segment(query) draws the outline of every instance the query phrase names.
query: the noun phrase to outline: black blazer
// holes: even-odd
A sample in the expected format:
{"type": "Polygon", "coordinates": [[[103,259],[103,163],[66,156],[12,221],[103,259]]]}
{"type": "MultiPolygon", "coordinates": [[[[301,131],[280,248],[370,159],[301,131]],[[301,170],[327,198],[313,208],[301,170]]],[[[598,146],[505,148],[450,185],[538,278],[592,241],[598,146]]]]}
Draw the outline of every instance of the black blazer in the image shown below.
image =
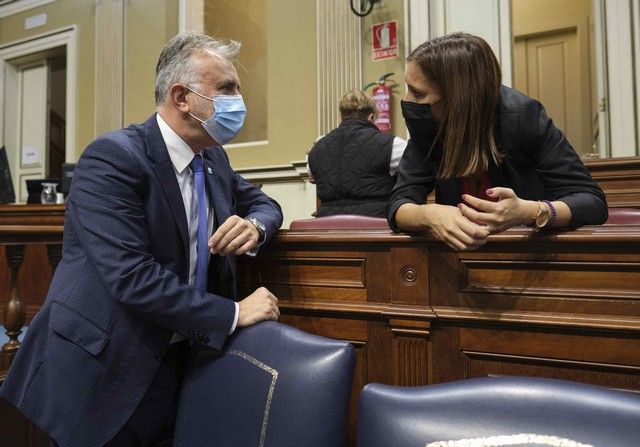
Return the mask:
{"type": "MultiPolygon", "coordinates": [[[[518,197],[529,200],[560,200],[566,203],[572,211],[571,227],[589,224],[601,224],[608,218],[605,194],[591,176],[562,131],[557,128],[546,114],[544,107],[538,102],[513,89],[502,86],[494,134],[503,159],[499,166],[491,165],[488,174],[493,186],[513,188],[518,197]]],[[[461,202],[458,178],[436,179],[442,158],[442,148],[439,142],[431,153],[427,155],[435,134],[428,134],[423,137],[410,140],[399,166],[398,178],[387,207],[387,216],[392,230],[400,231],[395,222],[395,212],[404,203],[424,204],[429,193],[435,188],[437,204],[456,205],[461,202]]]]}

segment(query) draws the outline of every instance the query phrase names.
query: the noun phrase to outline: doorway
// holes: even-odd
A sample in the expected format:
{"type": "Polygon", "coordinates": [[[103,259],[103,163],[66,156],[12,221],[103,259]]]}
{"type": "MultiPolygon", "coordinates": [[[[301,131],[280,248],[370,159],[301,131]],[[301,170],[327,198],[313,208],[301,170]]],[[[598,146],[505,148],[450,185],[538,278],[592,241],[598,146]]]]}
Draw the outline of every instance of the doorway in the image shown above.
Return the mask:
{"type": "Polygon", "coordinates": [[[514,69],[514,88],[539,101],[544,105],[548,115],[564,133],[579,155],[584,158],[599,157],[605,140],[603,133],[604,128],[599,108],[594,52],[596,40],[592,0],[568,0],[560,3],[548,0],[514,0],[513,5],[514,69]],[[554,11],[550,19],[549,11],[554,11]]]}
{"type": "Polygon", "coordinates": [[[53,179],[59,183],[62,175],[62,164],[74,159],[73,143],[75,120],[75,29],[0,48],[0,66],[2,83],[0,91],[0,103],[3,111],[0,126],[2,143],[6,148],[17,202],[25,203],[28,196],[26,181],[36,179],[53,179]]]}

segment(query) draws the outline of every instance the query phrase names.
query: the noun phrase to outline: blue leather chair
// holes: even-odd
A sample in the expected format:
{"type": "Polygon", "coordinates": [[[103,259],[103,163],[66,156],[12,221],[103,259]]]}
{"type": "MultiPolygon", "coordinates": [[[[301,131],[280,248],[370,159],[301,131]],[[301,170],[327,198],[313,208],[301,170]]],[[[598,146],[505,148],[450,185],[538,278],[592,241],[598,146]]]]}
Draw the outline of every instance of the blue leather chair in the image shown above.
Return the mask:
{"type": "Polygon", "coordinates": [[[239,330],[229,338],[222,352],[197,347],[187,366],[180,398],[174,442],[174,447],[224,446],[229,447],[337,447],[343,445],[346,433],[346,418],[355,363],[355,352],[349,343],[309,334],[284,324],[268,321],[239,330]]]}
{"type": "Polygon", "coordinates": [[[490,377],[418,387],[403,387],[374,384],[365,385],[360,397],[358,417],[357,447],[419,447],[505,445],[553,446],[634,447],[640,446],[640,396],[627,392],[567,381],[527,377],[490,377]],[[473,438],[477,443],[464,442],[473,438]],[[571,445],[566,440],[576,441],[571,445]]]}

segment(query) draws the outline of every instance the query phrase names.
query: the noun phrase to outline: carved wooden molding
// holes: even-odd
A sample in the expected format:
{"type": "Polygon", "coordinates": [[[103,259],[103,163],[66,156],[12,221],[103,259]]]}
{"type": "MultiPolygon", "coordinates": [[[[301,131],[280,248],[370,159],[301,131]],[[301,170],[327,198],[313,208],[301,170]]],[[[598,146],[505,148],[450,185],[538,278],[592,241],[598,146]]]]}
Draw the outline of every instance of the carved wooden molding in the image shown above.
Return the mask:
{"type": "Polygon", "coordinates": [[[427,338],[430,334],[430,322],[422,320],[411,320],[395,318],[391,318],[389,321],[390,330],[394,335],[416,337],[427,338]]]}
{"type": "Polygon", "coordinates": [[[64,221],[65,205],[47,205],[35,204],[24,205],[20,204],[16,205],[0,205],[0,225],[22,225],[26,226],[35,225],[63,225],[64,221]]]}
{"type": "Polygon", "coordinates": [[[25,245],[10,245],[5,248],[6,252],[6,258],[11,270],[11,285],[8,299],[4,305],[3,314],[3,324],[6,330],[6,334],[10,340],[2,346],[2,352],[10,355],[16,352],[20,345],[18,338],[22,332],[21,330],[24,325],[26,320],[25,307],[21,300],[20,291],[18,287],[18,274],[24,258],[25,245]]]}
{"type": "Polygon", "coordinates": [[[360,318],[370,318],[390,320],[396,319],[401,320],[407,320],[411,319],[421,321],[426,321],[435,319],[436,315],[431,309],[425,306],[409,305],[402,305],[382,303],[370,303],[346,302],[338,303],[334,301],[304,300],[281,300],[277,303],[281,311],[288,314],[295,313],[302,313],[319,314],[349,316],[356,316],[360,318]]]}
{"type": "MultiPolygon", "coordinates": [[[[528,245],[556,247],[559,243],[568,245],[577,244],[592,244],[596,241],[604,243],[640,244],[640,225],[604,225],[602,226],[585,226],[575,229],[553,230],[539,230],[527,227],[514,227],[501,233],[489,236],[488,241],[482,249],[492,249],[495,244],[505,244],[510,247],[513,243],[522,244],[522,248],[528,245]]],[[[279,230],[272,243],[276,248],[280,243],[287,244],[307,244],[311,246],[319,244],[326,246],[332,243],[337,244],[351,243],[384,244],[392,243],[397,244],[410,244],[427,243],[440,250],[450,251],[444,244],[427,235],[411,235],[403,233],[397,234],[388,231],[384,232],[369,230],[358,231],[344,230],[320,230],[316,231],[302,230],[279,230]]],[[[497,250],[503,248],[499,246],[497,250]]]]}
{"type": "Polygon", "coordinates": [[[51,225],[31,226],[27,227],[20,225],[0,225],[0,244],[7,245],[23,244],[42,243],[49,243],[58,244],[62,243],[63,225],[51,225]]]}
{"type": "Polygon", "coordinates": [[[640,374],[640,366],[594,362],[575,360],[550,358],[546,357],[540,357],[506,354],[500,354],[489,352],[472,351],[464,350],[462,352],[468,359],[488,359],[502,362],[507,361],[532,362],[538,362],[551,365],[572,367],[579,366],[586,369],[592,369],[613,370],[628,373],[640,374]]]}
{"type": "Polygon", "coordinates": [[[581,328],[615,330],[626,330],[640,333],[640,317],[607,315],[593,315],[528,311],[514,311],[491,309],[478,309],[459,307],[433,306],[433,310],[438,321],[452,320],[479,321],[489,323],[514,323],[540,326],[581,328]]]}
{"type": "Polygon", "coordinates": [[[590,262],[586,261],[560,262],[549,260],[544,262],[508,260],[503,261],[487,260],[460,260],[462,293],[481,293],[524,296],[571,297],[606,297],[614,299],[629,299],[640,300],[640,262],[590,262]]]}
{"type": "Polygon", "coordinates": [[[402,282],[407,286],[412,286],[416,285],[419,272],[419,268],[414,265],[406,265],[401,268],[400,274],[402,282]]]}
{"type": "Polygon", "coordinates": [[[398,337],[395,342],[397,355],[398,359],[397,364],[397,375],[396,380],[398,385],[403,386],[419,386],[429,384],[429,378],[428,373],[429,367],[428,348],[426,339],[410,337],[398,337]]]}

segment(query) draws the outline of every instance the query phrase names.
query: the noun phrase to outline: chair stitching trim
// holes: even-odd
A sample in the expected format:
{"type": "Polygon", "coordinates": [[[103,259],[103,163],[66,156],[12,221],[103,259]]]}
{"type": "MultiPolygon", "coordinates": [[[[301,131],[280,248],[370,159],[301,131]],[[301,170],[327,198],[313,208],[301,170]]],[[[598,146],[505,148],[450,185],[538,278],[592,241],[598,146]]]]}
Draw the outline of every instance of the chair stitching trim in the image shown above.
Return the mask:
{"type": "Polygon", "coordinates": [[[278,376],[278,371],[266,364],[256,359],[243,351],[231,350],[227,353],[244,359],[256,366],[271,374],[272,378],[265,406],[259,443],[259,447],[264,447],[267,428],[269,420],[270,409],[275,388],[278,376]]]}

